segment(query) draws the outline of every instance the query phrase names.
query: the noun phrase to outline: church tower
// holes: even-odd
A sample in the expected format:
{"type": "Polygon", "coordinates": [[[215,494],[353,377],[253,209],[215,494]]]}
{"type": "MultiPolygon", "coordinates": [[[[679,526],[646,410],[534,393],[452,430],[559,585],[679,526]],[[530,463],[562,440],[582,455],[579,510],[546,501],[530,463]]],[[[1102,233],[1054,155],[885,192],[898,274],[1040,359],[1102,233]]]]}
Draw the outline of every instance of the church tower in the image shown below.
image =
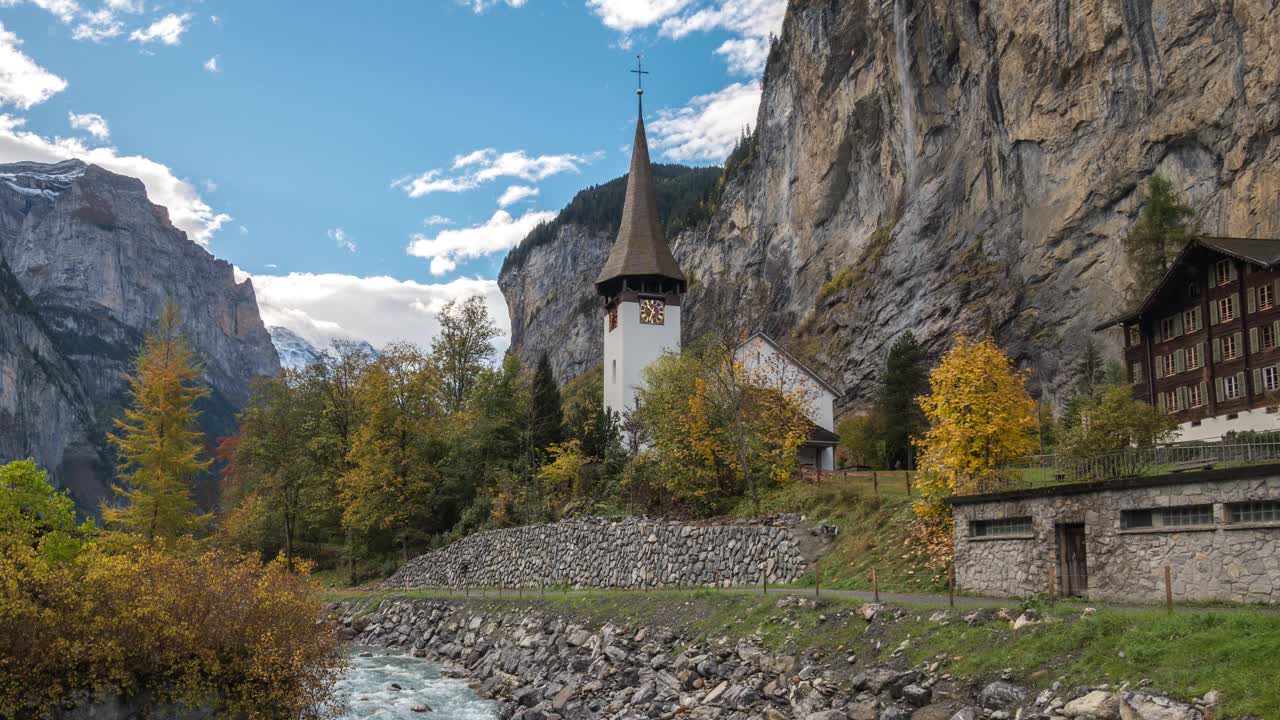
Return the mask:
{"type": "Polygon", "coordinates": [[[686,288],[686,281],[667,244],[658,215],[655,190],[643,120],[642,85],[638,90],[639,112],[620,228],[610,254],[594,285],[603,298],[605,311],[603,367],[604,408],[620,413],[634,409],[636,392],[644,385],[641,370],[667,351],[679,351],[681,346],[680,303],[686,288]]]}

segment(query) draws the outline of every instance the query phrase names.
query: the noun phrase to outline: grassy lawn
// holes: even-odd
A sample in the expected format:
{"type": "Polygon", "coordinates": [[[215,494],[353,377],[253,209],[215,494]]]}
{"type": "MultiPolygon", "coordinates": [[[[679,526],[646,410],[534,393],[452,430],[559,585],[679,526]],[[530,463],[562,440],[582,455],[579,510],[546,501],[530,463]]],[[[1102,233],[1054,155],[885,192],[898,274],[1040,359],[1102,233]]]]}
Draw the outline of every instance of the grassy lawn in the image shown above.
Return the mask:
{"type": "Polygon", "coordinates": [[[944,626],[919,619],[898,627],[899,638],[912,638],[907,655],[914,663],[945,657],[948,669],[960,677],[985,679],[1009,668],[1035,686],[1046,687],[1061,678],[1067,686],[1128,682],[1134,685],[1146,678],[1153,688],[1187,700],[1217,688],[1226,697],[1225,717],[1252,715],[1267,718],[1280,717],[1280,686],[1275,665],[1280,658],[1280,614],[1247,610],[1169,614],[1158,611],[1099,611],[1091,617],[1081,617],[1079,611],[1061,610],[1048,612],[1045,622],[1014,633],[1006,622],[971,627],[958,622],[944,626]]]}

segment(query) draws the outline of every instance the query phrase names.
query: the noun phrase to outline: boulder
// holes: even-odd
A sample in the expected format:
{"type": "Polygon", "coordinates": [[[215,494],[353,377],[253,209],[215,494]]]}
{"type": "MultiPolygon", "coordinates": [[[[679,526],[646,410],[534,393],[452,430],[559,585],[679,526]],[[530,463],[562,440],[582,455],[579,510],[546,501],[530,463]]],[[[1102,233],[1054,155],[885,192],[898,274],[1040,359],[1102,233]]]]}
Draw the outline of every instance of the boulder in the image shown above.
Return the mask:
{"type": "Polygon", "coordinates": [[[1190,705],[1167,697],[1138,692],[1125,692],[1119,693],[1119,720],[1204,720],[1203,712],[1190,705]]]}
{"type": "Polygon", "coordinates": [[[1083,696],[1070,701],[1063,708],[1062,713],[1071,718],[1090,718],[1098,720],[1116,720],[1119,716],[1119,703],[1117,699],[1112,693],[1102,690],[1094,690],[1083,696]]]}
{"type": "Polygon", "coordinates": [[[1003,680],[999,680],[989,684],[982,689],[978,696],[978,702],[981,707],[991,710],[1000,710],[1021,703],[1029,693],[1027,689],[1003,680]]]}

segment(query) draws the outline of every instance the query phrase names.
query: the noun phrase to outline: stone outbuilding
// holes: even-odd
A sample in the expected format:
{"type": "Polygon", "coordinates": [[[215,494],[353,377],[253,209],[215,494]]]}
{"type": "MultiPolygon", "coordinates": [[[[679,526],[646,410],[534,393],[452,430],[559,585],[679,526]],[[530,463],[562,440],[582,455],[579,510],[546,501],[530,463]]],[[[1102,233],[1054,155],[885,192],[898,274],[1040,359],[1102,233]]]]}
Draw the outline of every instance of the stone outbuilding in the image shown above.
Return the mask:
{"type": "Polygon", "coordinates": [[[1065,485],[949,498],[954,517],[956,585],[962,592],[1000,596],[1029,596],[1049,591],[1051,577],[1057,594],[1115,603],[1161,603],[1165,601],[1165,570],[1168,566],[1174,602],[1219,601],[1280,604],[1280,463],[1065,485]]]}

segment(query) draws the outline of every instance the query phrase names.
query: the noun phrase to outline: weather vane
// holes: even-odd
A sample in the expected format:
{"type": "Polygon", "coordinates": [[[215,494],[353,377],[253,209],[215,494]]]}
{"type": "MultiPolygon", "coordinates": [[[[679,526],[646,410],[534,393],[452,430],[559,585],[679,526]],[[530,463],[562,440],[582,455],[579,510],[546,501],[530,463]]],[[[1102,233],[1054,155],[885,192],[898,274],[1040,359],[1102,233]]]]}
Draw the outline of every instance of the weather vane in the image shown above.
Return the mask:
{"type": "Polygon", "coordinates": [[[636,57],[637,61],[637,69],[629,72],[637,74],[637,80],[638,84],[637,91],[637,95],[643,95],[643,74],[649,74],[649,72],[642,69],[642,56],[638,54],[636,57]]]}

